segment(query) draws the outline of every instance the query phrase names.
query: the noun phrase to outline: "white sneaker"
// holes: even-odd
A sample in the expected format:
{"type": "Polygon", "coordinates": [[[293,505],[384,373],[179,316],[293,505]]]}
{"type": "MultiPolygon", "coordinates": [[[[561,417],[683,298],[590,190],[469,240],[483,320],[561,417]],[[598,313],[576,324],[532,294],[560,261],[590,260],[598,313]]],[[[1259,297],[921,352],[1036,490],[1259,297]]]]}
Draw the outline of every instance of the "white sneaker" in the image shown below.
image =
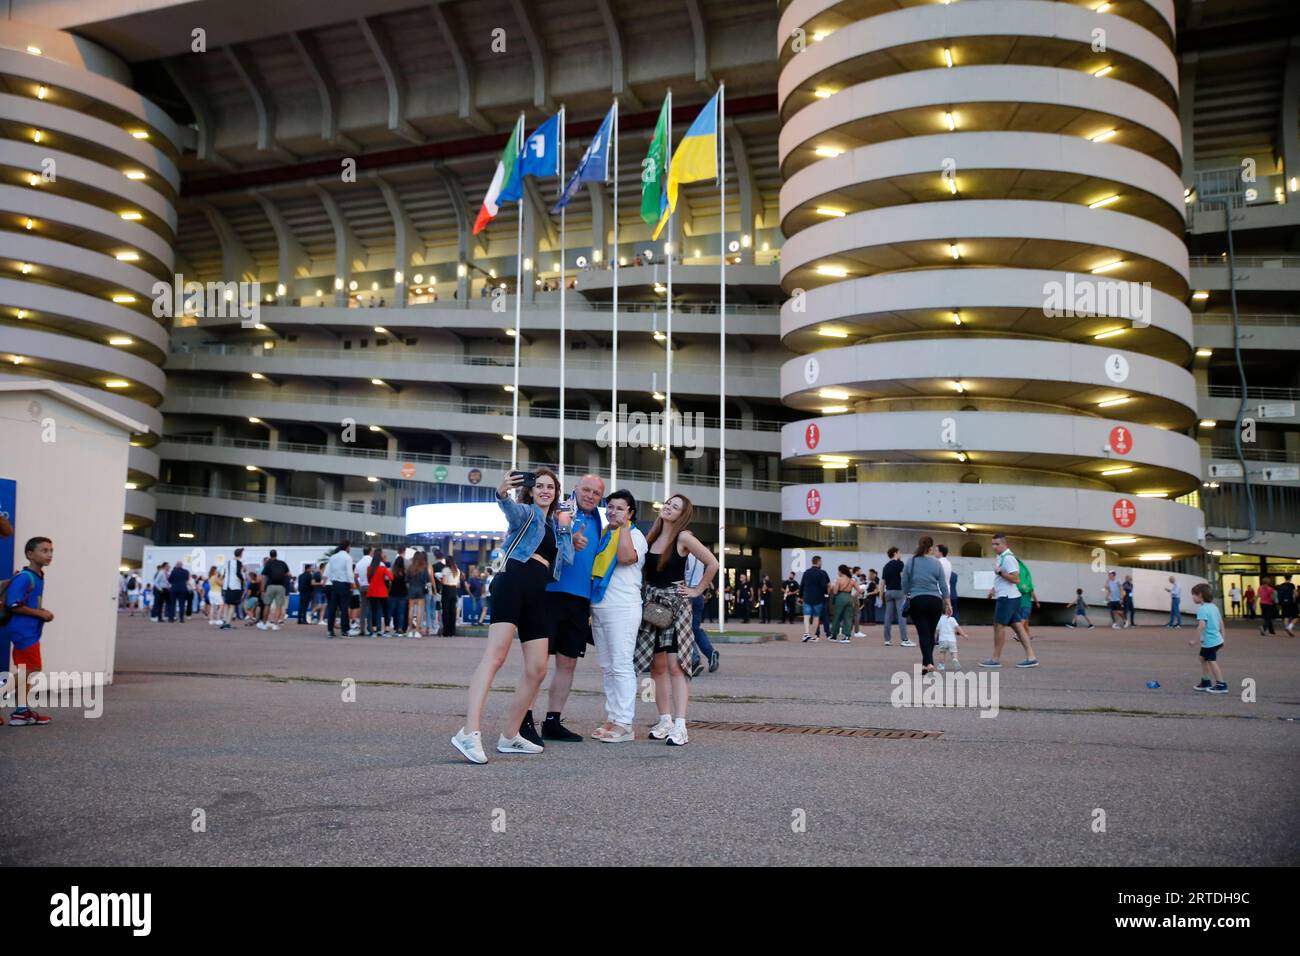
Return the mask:
{"type": "Polygon", "coordinates": [[[863,632],[858,630],[852,633],[852,637],[859,638],[868,636],[863,632]]]}
{"type": "Polygon", "coordinates": [[[262,630],[267,630],[267,625],[261,622],[256,623],[256,628],[262,630]]]}
{"type": "Polygon", "coordinates": [[[912,647],[916,646],[914,642],[905,639],[900,642],[900,646],[905,647],[912,647]]]}
{"type": "Polygon", "coordinates": [[[1113,628],[1111,629],[1121,629],[1121,625],[1117,623],[1112,623],[1111,627],[1113,628]]]}
{"type": "Polygon", "coordinates": [[[682,724],[675,724],[666,739],[667,744],[673,746],[685,746],[689,740],[688,733],[683,722],[682,724]]]}
{"type": "Polygon", "coordinates": [[[648,731],[651,738],[658,740],[665,740],[673,730],[673,718],[661,715],[660,720],[648,731]]]}
{"type": "Polygon", "coordinates": [[[275,631],[278,631],[282,628],[277,624],[271,624],[267,626],[267,629],[275,631]]]}
{"type": "Polygon", "coordinates": [[[529,741],[518,734],[508,740],[504,735],[499,735],[497,746],[497,752],[504,753],[538,754],[543,752],[544,748],[529,741]]]}
{"type": "Polygon", "coordinates": [[[487,760],[482,745],[480,732],[466,733],[463,726],[451,739],[451,743],[469,762],[477,764],[485,764],[487,760]]]}

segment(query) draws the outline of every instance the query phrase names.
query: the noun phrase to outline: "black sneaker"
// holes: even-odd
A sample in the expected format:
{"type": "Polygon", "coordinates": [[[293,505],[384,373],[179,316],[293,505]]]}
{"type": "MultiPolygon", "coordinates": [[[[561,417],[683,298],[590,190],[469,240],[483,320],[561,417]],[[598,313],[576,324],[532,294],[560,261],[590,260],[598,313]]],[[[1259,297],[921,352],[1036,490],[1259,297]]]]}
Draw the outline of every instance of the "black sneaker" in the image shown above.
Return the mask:
{"type": "Polygon", "coordinates": [[[701,662],[696,662],[693,666],[691,672],[691,677],[693,679],[701,675],[705,670],[705,665],[701,662]]]}
{"type": "Polygon", "coordinates": [[[715,649],[710,656],[710,660],[708,670],[711,674],[715,672],[719,669],[720,655],[715,649]]]}
{"type": "Polygon", "coordinates": [[[538,746],[544,746],[542,739],[539,735],[535,726],[531,710],[526,713],[525,717],[520,726],[519,733],[524,739],[538,746]]]}
{"type": "Polygon", "coordinates": [[[585,738],[565,728],[558,718],[552,719],[548,717],[542,724],[542,737],[548,740],[567,742],[582,742],[585,738]]]}

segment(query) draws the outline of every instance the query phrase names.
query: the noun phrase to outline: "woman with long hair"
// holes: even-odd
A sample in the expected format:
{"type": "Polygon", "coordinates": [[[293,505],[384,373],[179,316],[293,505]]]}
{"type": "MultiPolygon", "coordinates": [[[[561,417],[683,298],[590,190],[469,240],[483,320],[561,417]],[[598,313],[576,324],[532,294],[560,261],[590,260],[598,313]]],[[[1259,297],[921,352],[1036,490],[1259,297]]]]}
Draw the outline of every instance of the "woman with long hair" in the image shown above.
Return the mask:
{"type": "Polygon", "coordinates": [[[378,638],[384,636],[388,605],[389,586],[393,579],[392,573],[384,561],[384,553],[382,548],[376,548],[372,551],[371,562],[367,569],[368,589],[368,601],[370,636],[378,638]]]}
{"type": "Polygon", "coordinates": [[[391,569],[393,577],[389,590],[388,613],[391,623],[391,629],[394,636],[404,636],[407,632],[408,602],[408,580],[404,556],[399,554],[395,559],[391,569]]]}
{"type": "Polygon", "coordinates": [[[688,529],[694,507],[686,496],[676,494],[666,500],[646,539],[648,547],[643,571],[645,610],[637,637],[634,661],[637,672],[651,671],[660,712],[658,721],[650,730],[650,737],[678,746],[687,744],[686,716],[689,683],[695,644],[692,626],[692,600],[705,592],[720,567],[717,558],[688,529]],[[685,584],[686,558],[692,554],[705,567],[700,581],[691,588],[685,584]],[[668,624],[658,626],[646,616],[656,613],[651,604],[668,609],[668,624]]]}
{"type": "Polygon", "coordinates": [[[462,582],[462,576],[459,568],[452,556],[448,556],[445,566],[439,574],[439,579],[442,614],[442,637],[454,637],[457,618],[457,605],[462,582]]]}
{"type": "Polygon", "coordinates": [[[852,577],[850,567],[842,564],[838,568],[838,576],[830,587],[832,620],[828,633],[828,641],[835,643],[850,643],[854,620],[854,591],[856,584],[852,577]]]}
{"type": "Polygon", "coordinates": [[[527,739],[519,733],[525,713],[530,707],[547,672],[552,625],[547,616],[546,586],[559,578],[562,566],[573,562],[572,511],[558,507],[560,496],[559,478],[544,466],[533,473],[533,487],[525,487],[523,472],[506,472],[497,489],[497,503],[507,517],[508,526],[501,562],[504,570],[495,577],[492,588],[492,618],[484,654],[470,681],[466,723],[450,741],[467,760],[478,764],[487,763],[481,740],[481,717],[493,679],[506,660],[512,643],[517,636],[523,648],[524,670],[503,723],[511,734],[500,733],[497,752],[535,754],[543,752],[541,739],[527,739]],[[510,494],[517,490],[521,500],[515,501],[510,494]]]}
{"type": "Polygon", "coordinates": [[[213,625],[220,625],[222,612],[223,602],[221,584],[216,565],[210,567],[207,577],[208,587],[208,611],[209,623],[213,625]]]}
{"type": "Polygon", "coordinates": [[[420,638],[427,633],[427,621],[425,617],[426,602],[430,580],[427,555],[424,551],[416,551],[407,567],[408,589],[408,606],[409,628],[406,636],[420,638]]]}
{"type": "Polygon", "coordinates": [[[901,580],[903,593],[907,601],[909,614],[919,635],[923,661],[923,673],[936,670],[933,658],[936,629],[941,615],[952,615],[947,573],[938,559],[938,550],[930,536],[922,535],[914,554],[905,564],[901,580]]]}

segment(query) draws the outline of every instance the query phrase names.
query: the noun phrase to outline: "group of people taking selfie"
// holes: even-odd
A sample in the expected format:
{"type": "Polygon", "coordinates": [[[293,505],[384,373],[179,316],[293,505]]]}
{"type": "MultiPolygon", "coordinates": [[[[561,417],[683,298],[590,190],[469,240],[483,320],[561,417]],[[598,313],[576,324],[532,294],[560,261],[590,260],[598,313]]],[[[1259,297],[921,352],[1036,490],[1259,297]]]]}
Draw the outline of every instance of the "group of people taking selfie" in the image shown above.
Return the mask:
{"type": "Polygon", "coordinates": [[[633,742],[637,674],[648,671],[653,678],[658,720],[648,731],[650,738],[678,747],[687,744],[686,715],[695,646],[691,602],[705,592],[718,572],[718,558],[688,530],[694,507],[683,494],[669,496],[647,535],[635,527],[639,504],[630,492],[618,489],[606,496],[602,479],[586,474],[567,498],[555,473],[544,466],[531,473],[508,471],[497,488],[497,501],[509,524],[491,591],[492,615],[486,649],[470,681],[466,722],[450,742],[470,763],[487,763],[481,728],[484,707],[493,681],[518,638],[524,657],[524,673],[502,722],[496,750],[505,754],[542,754],[548,742],[576,742],[585,739],[560,722],[578,660],[594,644],[602,673],[607,717],[589,736],[603,743],[633,742]],[[553,656],[556,662],[540,732],[531,711],[553,656]],[[692,555],[703,569],[688,586],[687,561],[692,555]],[[605,500],[604,519],[598,507],[605,500]]]}

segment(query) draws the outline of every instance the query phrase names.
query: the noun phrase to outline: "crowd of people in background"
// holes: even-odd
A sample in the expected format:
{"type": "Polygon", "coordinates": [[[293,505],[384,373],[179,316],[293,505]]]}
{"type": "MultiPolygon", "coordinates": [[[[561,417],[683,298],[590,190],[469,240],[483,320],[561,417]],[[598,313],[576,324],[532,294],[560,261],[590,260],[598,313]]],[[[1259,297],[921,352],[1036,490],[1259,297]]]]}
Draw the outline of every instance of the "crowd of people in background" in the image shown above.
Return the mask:
{"type": "Polygon", "coordinates": [[[457,625],[480,626],[490,621],[492,570],[472,562],[463,570],[439,550],[415,550],[409,559],[393,550],[367,546],[354,564],[349,553],[345,572],[332,555],[329,561],[304,564],[296,576],[273,548],[259,561],[244,561],[244,548],[238,548],[218,566],[191,569],[181,560],[157,564],[149,578],[134,570],[119,572],[119,609],[131,617],[141,613],[153,623],[179,623],[200,616],[221,630],[241,626],[278,632],[288,621],[291,595],[297,595],[295,624],[326,626],[331,638],[335,628],[327,612],[333,599],[339,622],[339,637],[404,637],[455,636],[457,625]]]}

